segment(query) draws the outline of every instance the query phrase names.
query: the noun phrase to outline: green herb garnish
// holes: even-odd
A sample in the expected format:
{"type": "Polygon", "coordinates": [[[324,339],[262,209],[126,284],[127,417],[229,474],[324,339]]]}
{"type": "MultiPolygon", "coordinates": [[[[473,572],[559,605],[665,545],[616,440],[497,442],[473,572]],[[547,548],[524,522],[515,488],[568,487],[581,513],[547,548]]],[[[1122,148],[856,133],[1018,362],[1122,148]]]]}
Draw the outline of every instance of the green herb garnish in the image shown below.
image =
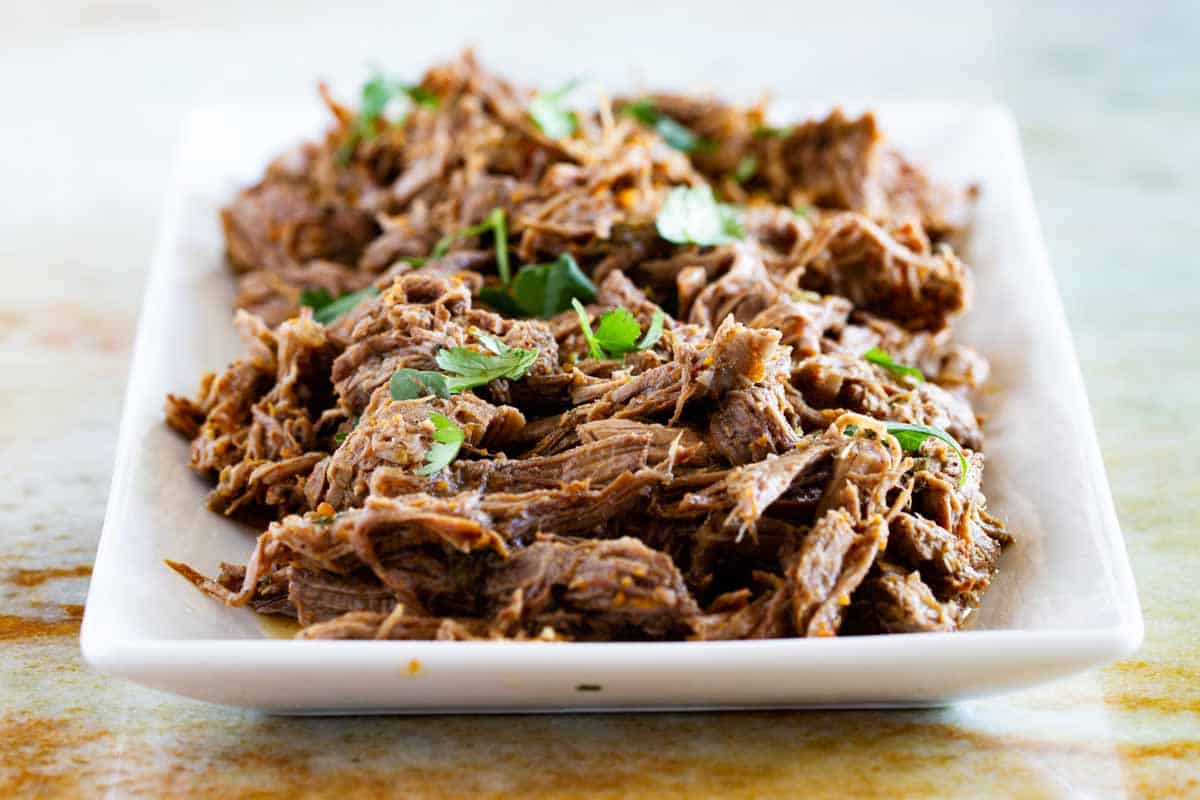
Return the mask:
{"type": "Polygon", "coordinates": [[[337,444],[342,444],[353,430],[357,427],[359,420],[359,416],[353,416],[350,420],[350,429],[347,431],[340,431],[334,435],[334,439],[337,444]]]}
{"type": "Polygon", "coordinates": [[[958,457],[961,471],[959,485],[965,485],[969,466],[965,453],[955,439],[946,432],[936,427],[904,423],[896,423],[888,422],[887,427],[888,433],[898,440],[903,451],[910,453],[919,453],[922,443],[928,438],[936,438],[942,441],[952,448],[958,457]]]}
{"type": "MultiPolygon", "coordinates": [[[[489,231],[493,233],[496,262],[501,281],[506,285],[510,282],[510,274],[506,219],[504,209],[498,207],[493,209],[483,221],[477,224],[443,236],[436,244],[429,258],[437,259],[446,255],[451,244],[457,240],[479,235],[489,231]]],[[[409,263],[419,266],[423,265],[427,259],[409,259],[409,263]]]]}
{"type": "Polygon", "coordinates": [[[434,426],[433,442],[426,454],[426,460],[424,466],[416,470],[416,474],[422,476],[432,476],[448,466],[456,457],[465,439],[465,435],[462,429],[451,419],[441,414],[434,412],[428,417],[434,426]]]}
{"type": "Polygon", "coordinates": [[[901,378],[910,378],[918,382],[924,382],[925,378],[921,370],[917,368],[896,362],[887,351],[877,347],[873,347],[862,356],[867,361],[881,367],[901,378]]]}
{"type": "Polygon", "coordinates": [[[578,126],[577,115],[563,104],[566,98],[580,83],[580,79],[574,79],[555,91],[537,93],[529,104],[528,115],[543,133],[552,138],[559,139],[568,137],[574,133],[578,126]]]}
{"type": "Polygon", "coordinates": [[[638,342],[641,326],[633,315],[624,308],[611,309],[602,316],[594,332],[587,311],[578,299],[573,299],[572,304],[579,318],[581,330],[588,345],[591,357],[598,360],[615,359],[637,350],[650,349],[662,336],[664,319],[662,311],[657,309],[645,336],[638,342]]]}
{"type": "Polygon", "coordinates": [[[582,272],[574,258],[568,253],[563,252],[557,260],[549,264],[527,265],[519,269],[510,288],[485,287],[479,291],[481,299],[510,316],[528,316],[546,319],[570,308],[572,299],[590,302],[596,298],[596,288],[589,278],[582,272]]]}
{"type": "Polygon", "coordinates": [[[812,215],[814,208],[808,205],[800,205],[792,209],[793,215],[799,218],[808,220],[812,215]]]}
{"type": "Polygon", "coordinates": [[[536,360],[540,351],[536,348],[530,350],[510,347],[495,336],[477,331],[476,336],[490,353],[481,353],[462,347],[443,349],[437,353],[436,362],[441,369],[451,374],[445,377],[446,387],[449,393],[461,392],[465,389],[479,387],[498,379],[518,380],[523,377],[536,360]]]}
{"type": "Polygon", "coordinates": [[[351,310],[366,298],[380,294],[379,290],[372,286],[368,286],[363,289],[342,295],[335,300],[323,289],[302,291],[299,304],[313,308],[313,320],[324,325],[329,325],[351,310]]]}
{"type": "Polygon", "coordinates": [[[651,323],[646,333],[638,343],[636,349],[641,350],[646,350],[652,348],[660,339],[664,330],[665,314],[657,308],[652,316],[651,323]]]}
{"type": "Polygon", "coordinates": [[[318,289],[305,289],[301,291],[299,298],[300,305],[309,307],[316,311],[325,307],[335,301],[333,297],[326,289],[320,288],[318,289]]]}
{"type": "Polygon", "coordinates": [[[752,155],[748,155],[740,159],[732,175],[733,180],[739,184],[744,184],[754,177],[757,171],[758,165],[758,160],[756,156],[752,155]]]}
{"type": "Polygon", "coordinates": [[[338,149],[336,157],[340,163],[347,163],[360,142],[371,141],[378,133],[380,120],[384,118],[384,112],[389,103],[400,97],[407,97],[411,103],[432,108],[438,105],[437,95],[422,87],[388,79],[376,70],[370,79],[362,86],[359,110],[351,123],[349,136],[338,149]]]}
{"type": "MultiPolygon", "coordinates": [[[[936,438],[950,446],[958,457],[960,465],[960,486],[965,484],[969,467],[965,453],[955,439],[942,429],[932,426],[895,422],[885,422],[887,433],[895,438],[904,452],[912,454],[920,453],[922,444],[929,438],[936,438]]],[[[858,430],[857,425],[847,425],[843,432],[854,436],[858,430]]]]}
{"type": "Polygon", "coordinates": [[[784,138],[790,136],[795,126],[776,127],[767,125],[760,125],[753,130],[753,135],[757,138],[784,138]]]}
{"type": "Polygon", "coordinates": [[[624,108],[622,113],[653,129],[671,146],[687,154],[697,150],[710,150],[714,146],[712,142],[700,136],[684,125],[659,111],[651,100],[641,99],[628,104],[624,108]]]}
{"type": "Polygon", "coordinates": [[[734,208],[716,200],[709,186],[693,187],[676,187],[669,192],[656,217],[656,227],[661,237],[676,244],[718,245],[725,244],[741,239],[744,233],[734,208]]]}
{"type": "Polygon", "coordinates": [[[390,398],[397,401],[410,400],[432,395],[441,398],[449,398],[450,392],[446,378],[443,374],[434,371],[403,368],[396,371],[392,376],[389,383],[390,398]]]}

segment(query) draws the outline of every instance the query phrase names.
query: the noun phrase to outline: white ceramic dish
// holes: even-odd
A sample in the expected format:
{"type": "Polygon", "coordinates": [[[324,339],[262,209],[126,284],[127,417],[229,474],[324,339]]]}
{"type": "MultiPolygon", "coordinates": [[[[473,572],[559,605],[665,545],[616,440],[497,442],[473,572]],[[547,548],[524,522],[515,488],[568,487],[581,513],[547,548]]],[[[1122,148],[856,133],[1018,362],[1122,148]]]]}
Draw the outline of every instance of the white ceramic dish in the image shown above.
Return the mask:
{"type": "Polygon", "coordinates": [[[1015,127],[1004,109],[906,103],[879,108],[884,131],[941,179],[979,181],[982,191],[967,260],[975,268],[977,307],[960,323],[961,336],[991,358],[995,375],[981,405],[989,415],[986,488],[992,511],[1006,519],[1016,539],[971,631],[833,639],[710,643],[608,643],[306,642],[269,638],[252,612],[226,608],[197,591],[162,564],[169,557],[212,572],[220,560],[242,561],[253,547],[249,531],[204,509],[206,486],[186,469],[186,444],[162,423],[162,399],[168,391],[191,393],[204,369],[220,368],[241,351],[229,324],[233,283],[224,267],[217,211],[239,187],[254,179],[270,156],[324,123],[318,115],[226,109],[194,112],[185,127],[138,330],[110,497],[82,630],[83,655],[98,670],[153,687],[209,701],[286,713],[488,710],[641,709],[759,706],[906,706],[939,704],[1030,686],[1126,655],[1142,640],[1142,618],[1065,319],[1040,236],[1015,127]]]}

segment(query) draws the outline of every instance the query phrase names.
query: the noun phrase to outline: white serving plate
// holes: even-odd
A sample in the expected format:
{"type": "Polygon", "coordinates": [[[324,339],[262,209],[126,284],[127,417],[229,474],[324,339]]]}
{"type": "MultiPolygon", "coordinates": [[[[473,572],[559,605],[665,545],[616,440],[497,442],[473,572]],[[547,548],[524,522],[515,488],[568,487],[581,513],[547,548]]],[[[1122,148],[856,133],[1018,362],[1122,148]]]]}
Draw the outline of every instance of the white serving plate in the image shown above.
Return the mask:
{"type": "Polygon", "coordinates": [[[995,374],[980,405],[989,415],[986,484],[991,509],[1007,521],[1016,538],[971,630],[960,633],[702,643],[314,642],[270,638],[252,611],[226,608],[195,589],[162,564],[169,557],[213,573],[220,561],[242,562],[254,545],[250,531],[203,508],[207,486],[186,468],[187,444],[164,426],[161,409],[166,392],[193,393],[202,370],[220,368],[242,351],[229,325],[233,283],[225,268],[217,212],[239,187],[255,179],[270,156],[324,124],[319,114],[212,108],[191,114],[185,126],[138,329],[109,502],[83,622],[81,649],[92,666],[105,673],[197,699],[282,713],[645,709],[772,706],[915,706],[940,704],[1028,687],[1127,655],[1137,648],[1144,632],[1136,591],[1103,468],[1083,384],[1037,222],[1013,120],[996,106],[902,104],[880,106],[881,123],[891,139],[944,180],[980,182],[982,191],[967,259],[975,269],[977,306],[959,325],[961,337],[990,357],[995,374]]]}

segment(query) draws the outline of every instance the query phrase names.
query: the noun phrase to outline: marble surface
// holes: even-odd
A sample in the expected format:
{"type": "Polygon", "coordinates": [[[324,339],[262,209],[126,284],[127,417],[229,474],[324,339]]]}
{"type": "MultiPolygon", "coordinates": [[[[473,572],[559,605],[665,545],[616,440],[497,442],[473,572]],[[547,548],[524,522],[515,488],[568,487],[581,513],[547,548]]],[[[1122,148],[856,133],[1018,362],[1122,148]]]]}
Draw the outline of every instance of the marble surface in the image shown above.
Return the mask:
{"type": "Polygon", "coordinates": [[[561,3],[534,16],[503,5],[260,3],[13,2],[0,9],[0,183],[6,190],[0,229],[0,454],[0,629],[0,796],[290,796],[817,797],[1200,797],[1200,547],[1200,357],[1200,268],[1190,244],[1200,232],[1200,11],[1194,3],[1146,3],[1119,11],[1094,4],[943,5],[856,7],[855,19],[822,5],[696,2],[680,4],[607,3],[601,16],[561,3]],[[314,75],[350,89],[370,60],[410,73],[472,41],[486,60],[523,79],[551,81],[583,72],[603,81],[638,80],[815,98],[930,97],[1004,100],[1019,119],[1041,217],[1072,325],[1145,612],[1147,642],[1132,659],[1033,691],[937,711],[808,712],[526,717],[281,719],[182,700],[91,674],[78,657],[77,632],[103,511],[129,350],[175,130],[185,108],[212,102],[291,103],[310,97],[314,75]]]}

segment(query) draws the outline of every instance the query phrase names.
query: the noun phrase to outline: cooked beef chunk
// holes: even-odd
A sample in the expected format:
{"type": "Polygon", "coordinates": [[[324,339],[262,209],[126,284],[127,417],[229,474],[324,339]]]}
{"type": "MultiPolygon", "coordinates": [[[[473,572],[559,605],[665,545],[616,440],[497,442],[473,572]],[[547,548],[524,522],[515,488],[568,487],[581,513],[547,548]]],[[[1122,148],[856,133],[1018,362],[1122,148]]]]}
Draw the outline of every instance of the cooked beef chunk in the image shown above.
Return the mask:
{"type": "Polygon", "coordinates": [[[802,483],[810,474],[828,469],[828,461],[840,447],[847,446],[835,433],[803,437],[788,452],[781,456],[769,455],[763,459],[728,471],[723,478],[702,491],[686,495],[679,503],[675,513],[683,516],[692,517],[715,513],[725,514],[720,528],[739,539],[754,530],[758,519],[796,483],[802,483]]]}
{"type": "Polygon", "coordinates": [[[881,516],[876,516],[866,524],[861,532],[854,529],[850,514],[841,510],[834,510],[825,514],[805,537],[796,554],[785,567],[786,585],[791,596],[792,622],[797,633],[806,636],[833,636],[840,626],[852,594],[859,586],[887,540],[887,528],[881,516]]]}
{"type": "Polygon", "coordinates": [[[470,292],[462,281],[433,277],[418,273],[399,277],[393,286],[376,300],[363,304],[365,310],[353,327],[349,344],[333,364],[332,376],[337,394],[351,413],[361,414],[375,390],[387,382],[398,368],[437,369],[435,357],[439,350],[465,345],[467,332],[453,317],[462,315],[470,308],[470,292]]]}
{"type": "Polygon", "coordinates": [[[971,293],[970,278],[965,268],[945,243],[931,250],[927,240],[905,235],[908,229],[888,231],[862,214],[846,212],[822,218],[817,224],[814,236],[805,245],[799,257],[799,283],[801,288],[843,296],[858,307],[887,318],[910,330],[939,329],[968,307],[971,293]]]}
{"type": "Polygon", "coordinates": [[[332,619],[352,611],[373,611],[387,613],[396,605],[396,597],[389,589],[372,576],[346,576],[310,569],[289,569],[288,600],[295,610],[300,625],[307,626],[332,619]]]}
{"type": "Polygon", "coordinates": [[[878,574],[868,578],[863,590],[863,614],[868,632],[904,633],[949,631],[957,628],[962,619],[962,611],[952,605],[940,602],[916,571],[908,573],[894,565],[881,563],[878,574]]]}
{"type": "Polygon", "coordinates": [[[216,488],[208,495],[209,508],[230,515],[245,507],[259,509],[267,506],[285,511],[303,509],[302,486],[313,466],[322,459],[323,409],[331,402],[332,388],[327,377],[335,350],[322,327],[305,314],[282,324],[272,333],[255,317],[240,311],[236,321],[250,352],[247,356],[234,362],[221,376],[205,375],[196,401],[167,396],[167,418],[174,428],[192,439],[190,467],[200,474],[219,479],[216,488]]]}
{"type": "Polygon", "coordinates": [[[681,152],[627,100],[576,112],[572,135],[550,137],[528,113],[533,94],[483,70],[470,52],[425,74],[418,86],[437,103],[415,103],[401,120],[363,118],[321,89],[334,121],[326,135],[279,158],[221,214],[245,353],[222,372],[203,376],[196,397],[167,396],[166,422],[191,442],[189,466],[211,483],[210,509],[270,521],[244,566],[223,565],[214,580],[181,563],[170,565],[204,592],[230,605],[297,618],[306,639],[579,640],[737,639],[959,629],[978,605],[1010,540],[981,493],[983,436],[969,394],[987,379],[987,361],[952,339],[950,321],[970,304],[970,275],[948,245],[961,231],[966,192],[947,191],[886,144],[872,114],[850,119],[840,111],[784,128],[769,127],[763,105],[744,108],[706,98],[649,95],[650,112],[692,131],[699,146],[681,152]],[[665,239],[664,201],[683,187],[709,188],[737,217],[715,244],[665,239]],[[454,348],[474,388],[425,383],[429,396],[394,401],[389,383],[400,369],[438,371],[454,348]],[[583,300],[590,335],[571,306],[547,319],[515,317],[496,289],[527,299],[544,273],[554,311],[583,300]],[[336,318],[300,307],[305,289],[337,297],[369,288],[336,318]],[[892,435],[898,422],[935,426],[967,448],[965,475],[957,449],[936,437],[918,443],[892,435]],[[554,264],[569,254],[582,272],[564,285],[554,264]],[[657,320],[663,330],[652,343],[643,338],[657,320]]]}
{"type": "MultiPolygon", "coordinates": [[[[829,350],[859,357],[873,348],[881,348],[897,361],[920,369],[927,379],[951,389],[980,387],[987,379],[990,370],[986,360],[971,348],[950,341],[950,329],[910,332],[891,322],[861,311],[854,313],[852,323],[842,328],[836,339],[826,339],[822,344],[829,350]]],[[[818,350],[805,355],[814,355],[818,350]]]]}
{"type": "Polygon", "coordinates": [[[799,440],[798,426],[792,409],[781,386],[777,384],[769,386],[756,386],[749,389],[732,391],[726,394],[709,420],[709,436],[714,446],[730,464],[739,465],[760,461],[770,454],[781,454],[792,448],[799,440]]]}
{"type": "Polygon", "coordinates": [[[601,528],[606,522],[627,512],[646,500],[650,489],[663,483],[667,475],[656,470],[644,469],[634,473],[624,473],[601,489],[591,489],[586,481],[565,484],[560,488],[517,493],[487,493],[479,499],[479,508],[492,517],[495,527],[511,539],[526,541],[538,533],[583,534],[601,528]]]}
{"type": "MultiPolygon", "coordinates": [[[[749,323],[750,327],[779,330],[782,335],[781,344],[790,347],[793,360],[800,360],[822,352],[824,337],[843,328],[852,305],[843,298],[831,296],[824,297],[814,296],[810,293],[796,292],[791,296],[783,295],[753,318],[749,323]]],[[[869,346],[853,354],[860,356],[868,350],[869,346]]]]}
{"type": "Polygon", "coordinates": [[[343,198],[321,196],[317,189],[299,181],[270,177],[261,183],[244,191],[222,214],[230,264],[239,271],[262,269],[276,271],[315,260],[326,260],[353,265],[362,250],[378,231],[371,216],[353,207],[343,198]]]}
{"type": "Polygon", "coordinates": [[[718,279],[708,284],[695,298],[691,304],[688,320],[708,330],[713,330],[730,315],[740,323],[748,324],[762,311],[776,302],[781,295],[781,291],[770,278],[760,255],[746,246],[737,246],[735,250],[735,257],[728,270],[718,279]]]}
{"type": "Polygon", "coordinates": [[[699,611],[670,558],[631,538],[602,541],[541,537],[515,554],[488,578],[485,593],[496,605],[506,605],[515,591],[523,594],[521,625],[530,634],[546,627],[583,639],[681,638],[690,632],[691,620],[699,611]]]}
{"type": "Polygon", "coordinates": [[[833,510],[826,513],[805,533],[792,553],[782,556],[783,577],[759,573],[759,582],[768,586],[757,599],[750,601],[747,588],[719,596],[695,625],[696,638],[711,640],[737,638],[775,638],[791,636],[832,636],[837,634],[857,592],[886,542],[887,529],[882,517],[877,516],[857,530],[849,513],[841,510],[833,510]]]}
{"type": "Polygon", "coordinates": [[[662,312],[661,307],[648,299],[645,293],[619,270],[612,270],[597,287],[597,304],[609,308],[624,308],[632,313],[644,330],[648,329],[656,312],[662,312]]]}
{"type": "Polygon", "coordinates": [[[434,426],[430,419],[431,413],[439,413],[454,421],[464,433],[466,446],[497,446],[511,440],[524,424],[524,419],[518,410],[507,406],[496,407],[473,395],[461,394],[442,399],[430,397],[412,400],[396,401],[391,399],[388,387],[382,385],[375,393],[356,426],[337,449],[312,475],[307,487],[309,506],[314,508],[323,500],[338,509],[358,506],[368,496],[372,473],[382,466],[399,466],[414,470],[422,465],[433,439],[434,426]]]}
{"type": "Polygon", "coordinates": [[[962,446],[977,449],[981,447],[982,435],[970,406],[964,398],[929,382],[914,382],[895,376],[886,369],[859,358],[836,354],[822,354],[805,359],[797,365],[792,380],[802,399],[796,410],[807,425],[813,427],[828,423],[845,411],[852,411],[880,419],[940,427],[952,435],[962,446]]]}

